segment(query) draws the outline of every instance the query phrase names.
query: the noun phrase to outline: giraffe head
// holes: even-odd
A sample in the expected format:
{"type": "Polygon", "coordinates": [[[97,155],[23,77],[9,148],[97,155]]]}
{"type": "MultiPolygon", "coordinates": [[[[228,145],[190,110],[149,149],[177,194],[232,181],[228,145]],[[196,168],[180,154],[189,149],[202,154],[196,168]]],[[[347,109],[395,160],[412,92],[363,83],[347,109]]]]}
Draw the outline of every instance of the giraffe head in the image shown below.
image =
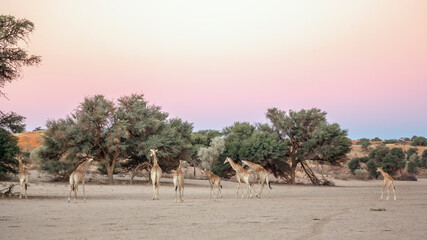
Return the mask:
{"type": "Polygon", "coordinates": [[[384,170],[380,167],[378,167],[376,171],[376,172],[380,172],[384,170]]]}
{"type": "Polygon", "coordinates": [[[251,167],[250,166],[247,162],[246,160],[242,160],[242,164],[243,168],[245,166],[251,167]]]}
{"type": "Polygon", "coordinates": [[[88,155],[85,153],[80,153],[82,154],[78,154],[76,155],[80,155],[86,160],[87,160],[88,163],[92,161],[93,161],[93,156],[89,155],[88,155]]]}
{"type": "Polygon", "coordinates": [[[155,156],[156,156],[156,152],[159,150],[156,149],[150,149],[150,156],[149,154],[150,157],[155,156]]]}
{"type": "Polygon", "coordinates": [[[224,162],[225,165],[228,161],[229,163],[231,159],[230,157],[227,157],[224,162]]]}

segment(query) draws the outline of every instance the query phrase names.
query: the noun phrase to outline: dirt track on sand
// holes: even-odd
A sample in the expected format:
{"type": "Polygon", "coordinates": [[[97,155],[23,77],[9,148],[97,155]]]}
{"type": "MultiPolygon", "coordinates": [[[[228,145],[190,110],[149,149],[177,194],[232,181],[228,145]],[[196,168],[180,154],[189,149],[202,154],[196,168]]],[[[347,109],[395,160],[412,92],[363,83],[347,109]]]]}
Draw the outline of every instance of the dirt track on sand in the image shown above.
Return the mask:
{"type": "Polygon", "coordinates": [[[80,197],[77,204],[67,202],[69,187],[64,183],[31,183],[28,191],[29,199],[0,199],[0,239],[359,239],[425,239],[427,232],[427,179],[422,179],[416,182],[397,182],[397,201],[390,200],[384,201],[379,200],[382,182],[378,180],[366,182],[352,181],[337,181],[335,187],[272,185],[271,198],[268,198],[268,191],[265,187],[262,199],[235,199],[236,183],[223,181],[223,199],[209,199],[209,189],[207,180],[186,180],[185,197],[184,203],[175,203],[173,187],[170,183],[170,179],[162,179],[159,201],[152,201],[152,187],[146,184],[130,185],[106,185],[86,184],[88,200],[85,204],[80,197]],[[371,211],[371,209],[384,209],[387,211],[371,211]]]}

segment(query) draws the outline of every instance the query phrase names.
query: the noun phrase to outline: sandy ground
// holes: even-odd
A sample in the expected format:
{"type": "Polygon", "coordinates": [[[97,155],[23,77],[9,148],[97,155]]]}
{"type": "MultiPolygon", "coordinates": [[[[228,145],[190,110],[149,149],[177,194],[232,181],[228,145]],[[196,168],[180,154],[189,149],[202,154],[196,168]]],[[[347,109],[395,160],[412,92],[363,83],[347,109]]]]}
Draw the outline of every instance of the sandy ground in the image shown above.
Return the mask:
{"type": "Polygon", "coordinates": [[[384,201],[379,200],[382,181],[336,181],[337,187],[322,187],[298,185],[294,186],[272,184],[271,198],[268,198],[268,190],[264,189],[263,199],[235,199],[236,183],[223,181],[223,199],[209,199],[209,188],[207,180],[186,180],[185,199],[184,203],[175,203],[173,187],[169,179],[162,179],[159,201],[152,201],[152,186],[142,183],[131,185],[100,185],[92,183],[86,185],[88,200],[85,204],[80,197],[77,204],[67,202],[69,187],[64,183],[32,182],[28,191],[29,199],[0,199],[0,239],[359,239],[425,239],[427,235],[427,179],[421,179],[416,182],[397,182],[397,201],[390,200],[384,201]],[[370,211],[384,207],[385,211],[370,211]]]}

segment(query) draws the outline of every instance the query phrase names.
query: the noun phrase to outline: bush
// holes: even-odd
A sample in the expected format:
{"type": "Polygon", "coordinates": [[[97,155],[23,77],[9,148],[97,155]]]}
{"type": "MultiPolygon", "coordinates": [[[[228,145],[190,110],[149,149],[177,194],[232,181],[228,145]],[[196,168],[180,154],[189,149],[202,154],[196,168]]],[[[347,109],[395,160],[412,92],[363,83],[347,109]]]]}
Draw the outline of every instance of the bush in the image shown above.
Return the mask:
{"type": "Polygon", "coordinates": [[[417,165],[414,161],[410,161],[409,163],[408,161],[407,168],[408,173],[415,174],[417,173],[417,165]]]}
{"type": "Polygon", "coordinates": [[[374,160],[369,160],[366,164],[368,168],[369,175],[372,177],[376,178],[377,174],[376,169],[377,171],[377,167],[374,160]]]}
{"type": "Polygon", "coordinates": [[[389,140],[385,140],[384,139],[383,144],[393,144],[398,143],[398,140],[394,139],[387,139],[389,140]]]}
{"type": "Polygon", "coordinates": [[[357,170],[359,167],[359,158],[354,158],[350,160],[347,165],[348,165],[349,168],[352,173],[354,174],[355,170],[357,170]]]}
{"type": "Polygon", "coordinates": [[[418,156],[418,148],[409,148],[406,153],[407,155],[407,160],[408,160],[410,159],[412,155],[414,155],[418,156]]]}
{"type": "Polygon", "coordinates": [[[427,139],[424,137],[418,137],[414,136],[412,139],[411,144],[409,145],[416,146],[427,146],[427,139]]]}
{"type": "Polygon", "coordinates": [[[356,169],[355,172],[355,178],[359,180],[368,180],[369,178],[369,174],[367,170],[363,169],[356,169]]]}
{"type": "Polygon", "coordinates": [[[368,148],[371,144],[371,141],[370,140],[366,138],[363,138],[359,140],[356,144],[357,145],[361,145],[361,148],[364,150],[368,150],[368,148]]]}

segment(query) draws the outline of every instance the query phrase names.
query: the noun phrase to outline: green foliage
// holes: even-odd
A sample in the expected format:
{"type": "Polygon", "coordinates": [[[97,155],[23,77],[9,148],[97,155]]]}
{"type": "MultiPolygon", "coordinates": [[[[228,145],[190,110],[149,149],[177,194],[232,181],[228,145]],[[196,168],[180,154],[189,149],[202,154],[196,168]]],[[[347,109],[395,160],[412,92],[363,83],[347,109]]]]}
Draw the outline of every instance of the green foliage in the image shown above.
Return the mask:
{"type": "Polygon", "coordinates": [[[418,148],[409,148],[406,154],[407,154],[407,158],[405,159],[409,160],[410,159],[412,155],[418,155],[418,148]]]}
{"type": "Polygon", "coordinates": [[[371,141],[378,141],[376,142],[381,141],[383,141],[378,137],[374,137],[376,138],[371,139],[371,141]]]}
{"type": "Polygon", "coordinates": [[[398,140],[394,139],[386,139],[388,140],[383,140],[382,143],[385,144],[394,144],[400,142],[398,140]]]}
{"type": "Polygon", "coordinates": [[[368,148],[371,144],[371,141],[370,140],[366,138],[363,138],[359,140],[356,144],[357,145],[361,145],[361,148],[364,150],[368,150],[368,148]]]}
{"type": "Polygon", "coordinates": [[[5,113],[1,111],[0,112],[0,127],[13,133],[20,133],[24,131],[25,131],[25,125],[23,122],[25,119],[25,117],[19,115],[14,112],[5,113]]]}
{"type": "Polygon", "coordinates": [[[354,174],[354,171],[359,168],[359,162],[358,158],[354,158],[350,160],[347,165],[352,173],[354,174]]]}
{"type": "MultiPolygon", "coordinates": [[[[371,162],[372,161],[373,161],[376,167],[381,167],[387,172],[391,172],[391,175],[394,175],[395,172],[400,169],[404,168],[406,164],[405,159],[405,154],[401,148],[394,148],[390,149],[384,145],[381,145],[371,151],[368,156],[371,162]]],[[[371,171],[369,171],[371,175],[371,171]]]]}
{"type": "Polygon", "coordinates": [[[415,174],[417,173],[417,164],[413,161],[409,161],[407,167],[407,169],[408,173],[415,174]]]}
{"type": "Polygon", "coordinates": [[[356,169],[360,169],[360,164],[358,163],[362,162],[360,163],[365,163],[370,159],[367,157],[357,157],[352,159],[347,163],[349,164],[347,164],[351,172],[354,174],[356,169]]]}
{"type": "Polygon", "coordinates": [[[427,149],[425,150],[424,150],[421,156],[423,158],[427,158],[427,149]]]}
{"type": "MultiPolygon", "coordinates": [[[[54,162],[65,162],[74,160],[79,152],[94,156],[94,160],[104,162],[109,179],[112,184],[114,169],[119,159],[131,159],[122,166],[125,170],[131,169],[144,162],[148,161],[149,148],[158,148],[159,164],[166,172],[177,166],[178,160],[188,158],[192,146],[190,141],[192,129],[192,125],[177,118],[166,120],[168,114],[161,111],[160,107],[148,105],[142,95],[135,94],[119,98],[116,102],[108,100],[100,94],[90,98],[85,98],[76,111],[67,118],[56,121],[48,121],[45,136],[44,150],[40,153],[44,159],[42,164],[51,164],[58,167],[66,167],[75,168],[75,164],[58,164],[54,162]]],[[[52,169],[46,165],[45,169],[52,169]]]]}
{"type": "MultiPolygon", "coordinates": [[[[288,149],[287,153],[289,158],[289,163],[290,169],[288,173],[283,176],[291,183],[295,183],[295,174],[297,165],[300,164],[306,168],[310,168],[304,162],[307,160],[321,161],[322,163],[327,162],[331,164],[337,164],[345,160],[347,154],[350,150],[351,140],[347,138],[347,130],[341,130],[338,124],[330,124],[326,122],[326,113],[321,111],[320,109],[314,108],[307,110],[304,109],[297,112],[290,110],[288,114],[276,108],[270,108],[266,115],[271,124],[270,126],[263,125],[263,129],[267,129],[267,132],[274,133],[279,141],[287,143],[288,149]]],[[[314,184],[319,184],[320,182],[308,169],[306,172],[314,184]]]]}
{"type": "Polygon", "coordinates": [[[243,141],[239,149],[238,154],[240,159],[244,159],[259,164],[268,169],[277,177],[282,176],[289,171],[290,167],[286,160],[286,158],[288,151],[288,147],[286,142],[282,142],[277,139],[276,135],[271,133],[260,131],[259,130],[254,132],[251,136],[243,141]]]}
{"type": "Polygon", "coordinates": [[[418,136],[414,136],[411,141],[411,146],[427,146],[427,139],[424,137],[418,136]]]}
{"type": "Polygon", "coordinates": [[[367,165],[368,171],[370,176],[376,178],[377,176],[377,166],[374,160],[368,160],[370,161],[366,162],[366,167],[367,165]]]}
{"type": "Polygon", "coordinates": [[[16,158],[16,155],[20,154],[20,149],[18,146],[18,139],[15,137],[9,132],[2,128],[0,128],[0,177],[4,177],[7,173],[17,173],[17,168],[19,164],[16,158]]]}
{"type": "MultiPolygon", "coordinates": [[[[17,19],[12,16],[0,15],[0,89],[5,87],[6,83],[11,82],[21,76],[22,68],[24,66],[31,66],[39,63],[41,60],[41,56],[28,55],[27,51],[19,47],[21,41],[28,43],[28,36],[34,29],[34,25],[31,21],[24,19],[17,19]]],[[[0,91],[0,95],[4,95],[4,93],[0,91]]]]}

